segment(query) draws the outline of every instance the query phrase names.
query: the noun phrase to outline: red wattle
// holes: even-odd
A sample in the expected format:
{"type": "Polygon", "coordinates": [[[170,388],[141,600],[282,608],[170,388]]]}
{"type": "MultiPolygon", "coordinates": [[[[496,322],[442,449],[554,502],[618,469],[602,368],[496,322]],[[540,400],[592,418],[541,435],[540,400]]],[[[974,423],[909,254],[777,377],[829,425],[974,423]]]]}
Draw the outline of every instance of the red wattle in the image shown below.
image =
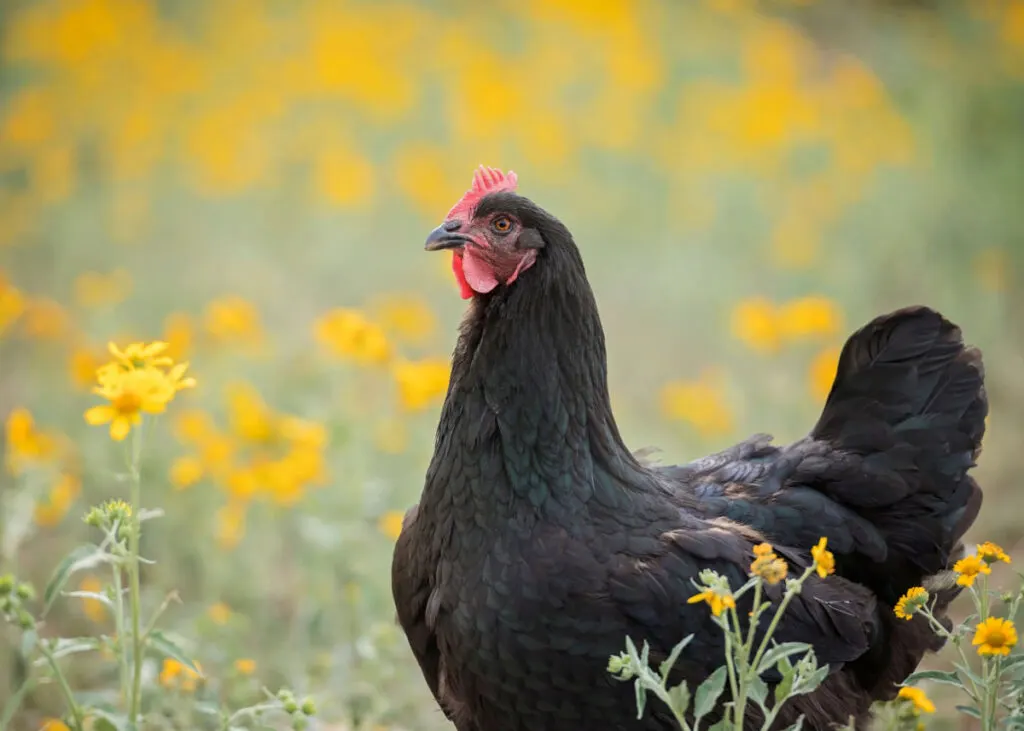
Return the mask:
{"type": "Polygon", "coordinates": [[[459,287],[462,299],[468,299],[472,297],[474,293],[468,282],[464,273],[463,264],[463,259],[460,253],[453,252],[452,261],[452,269],[459,287]]]}

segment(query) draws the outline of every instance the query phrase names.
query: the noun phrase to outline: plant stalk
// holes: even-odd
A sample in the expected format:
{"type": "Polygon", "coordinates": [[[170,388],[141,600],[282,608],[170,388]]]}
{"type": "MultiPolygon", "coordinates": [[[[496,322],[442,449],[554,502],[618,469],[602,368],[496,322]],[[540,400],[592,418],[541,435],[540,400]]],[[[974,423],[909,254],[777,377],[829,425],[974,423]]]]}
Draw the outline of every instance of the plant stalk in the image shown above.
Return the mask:
{"type": "Polygon", "coordinates": [[[144,425],[140,424],[132,433],[132,450],[130,470],[130,503],[132,511],[128,541],[129,567],[129,595],[132,629],[133,657],[133,675],[131,683],[129,718],[134,727],[138,727],[138,718],[141,705],[141,686],[144,646],[144,639],[141,628],[141,601],[139,548],[141,528],[141,475],[140,470],[142,437],[141,432],[144,425]]]}

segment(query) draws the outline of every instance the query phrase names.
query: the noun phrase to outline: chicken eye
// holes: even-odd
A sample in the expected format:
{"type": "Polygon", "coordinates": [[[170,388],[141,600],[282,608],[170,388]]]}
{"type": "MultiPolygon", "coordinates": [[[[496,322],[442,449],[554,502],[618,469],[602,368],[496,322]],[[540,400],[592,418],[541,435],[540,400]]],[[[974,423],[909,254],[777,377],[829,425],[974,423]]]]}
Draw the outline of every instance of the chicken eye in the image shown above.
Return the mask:
{"type": "Polygon", "coordinates": [[[512,222],[510,218],[506,216],[500,216],[493,220],[491,225],[494,230],[499,233],[506,233],[510,231],[512,227],[512,222]]]}

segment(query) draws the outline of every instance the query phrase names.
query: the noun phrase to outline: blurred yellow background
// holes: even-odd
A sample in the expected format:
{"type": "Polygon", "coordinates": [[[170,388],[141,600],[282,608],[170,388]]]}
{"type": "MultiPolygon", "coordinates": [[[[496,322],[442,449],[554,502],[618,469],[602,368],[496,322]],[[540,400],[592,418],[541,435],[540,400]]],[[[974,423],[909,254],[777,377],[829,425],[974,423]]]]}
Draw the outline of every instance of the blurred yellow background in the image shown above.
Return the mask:
{"type": "MultiPolygon", "coordinates": [[[[1014,549],[1024,527],[1015,488],[1024,408],[1021,270],[1024,252],[1024,0],[823,0],[587,1],[5,0],[0,5],[0,413],[6,424],[0,566],[43,585],[61,555],[89,535],[80,518],[90,504],[124,494],[121,445],[83,419],[107,342],[166,340],[198,382],[159,421],[145,448],[143,507],[162,507],[165,517],[145,523],[143,584],[148,607],[176,588],[182,600],[165,617],[212,679],[200,687],[157,657],[148,678],[190,698],[246,698],[284,682],[316,695],[328,728],[445,728],[393,618],[388,565],[401,514],[419,495],[461,309],[447,256],[423,253],[423,239],[465,190],[478,163],[517,171],[522,192],[565,221],[581,246],[607,331],[614,406],[630,446],[660,445],[663,460],[686,461],[761,430],[796,439],[814,423],[845,334],[883,310],[921,301],[943,310],[986,355],[992,411],[979,477],[988,493],[975,533],[1014,549]]],[[[47,626],[65,634],[110,632],[111,617],[99,602],[69,598],[57,604],[47,626]]],[[[59,696],[44,687],[27,699],[14,727],[30,729],[60,710],[59,696]]],[[[101,658],[70,663],[75,686],[101,695],[111,682],[101,658]]],[[[0,642],[0,699],[22,673],[11,638],[0,642]]],[[[105,575],[82,572],[72,586],[95,590],[105,575]]]]}

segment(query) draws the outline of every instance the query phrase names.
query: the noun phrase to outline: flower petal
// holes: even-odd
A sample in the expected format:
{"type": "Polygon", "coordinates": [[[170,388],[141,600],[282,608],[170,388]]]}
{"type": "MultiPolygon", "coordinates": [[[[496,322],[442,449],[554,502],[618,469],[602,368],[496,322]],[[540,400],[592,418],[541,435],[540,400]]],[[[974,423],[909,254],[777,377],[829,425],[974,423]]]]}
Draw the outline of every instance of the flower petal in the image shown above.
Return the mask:
{"type": "Polygon", "coordinates": [[[85,421],[92,426],[104,424],[112,420],[115,416],[115,411],[110,405],[102,405],[89,408],[84,415],[85,421]]]}
{"type": "Polygon", "coordinates": [[[124,440],[130,432],[131,428],[131,423],[130,419],[124,416],[118,416],[111,422],[110,431],[110,435],[113,440],[119,442],[124,440]]]}

